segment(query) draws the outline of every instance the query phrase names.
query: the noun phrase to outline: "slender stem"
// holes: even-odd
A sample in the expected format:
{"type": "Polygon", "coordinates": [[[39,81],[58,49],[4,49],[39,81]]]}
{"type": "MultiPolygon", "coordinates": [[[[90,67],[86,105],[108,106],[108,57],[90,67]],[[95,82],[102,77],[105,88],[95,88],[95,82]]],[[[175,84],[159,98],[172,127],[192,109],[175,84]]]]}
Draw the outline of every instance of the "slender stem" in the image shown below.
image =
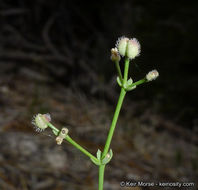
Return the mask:
{"type": "MultiPolygon", "coordinates": [[[[102,154],[102,158],[104,158],[108,152],[111,142],[114,132],[118,118],[121,108],[126,92],[123,87],[122,89],[121,87],[121,90],[117,105],[115,111],[112,122],[109,132],[105,145],[104,150],[102,154]]],[[[105,169],[105,165],[100,165],[99,168],[99,186],[98,190],[103,190],[104,176],[105,169]]]]}
{"type": "MultiPolygon", "coordinates": [[[[94,159],[92,160],[98,161],[98,159],[94,156],[81,146],[77,143],[68,135],[65,137],[65,141],[66,140],[75,147],[83,153],[90,158],[94,159]]],[[[55,126],[50,123],[47,123],[47,124],[50,128],[56,132],[58,133],[56,134],[59,134],[60,130],[58,130],[55,126]]]]}
{"type": "Polygon", "coordinates": [[[124,79],[123,84],[126,84],[128,77],[129,63],[129,58],[126,58],[125,61],[124,76],[124,79]]]}
{"type": "Polygon", "coordinates": [[[70,143],[75,147],[81,151],[83,153],[89,157],[95,160],[96,161],[98,161],[98,159],[94,156],[81,146],[77,143],[68,135],[67,135],[65,139],[66,140],[70,143]]]}
{"type": "Polygon", "coordinates": [[[131,86],[135,86],[136,85],[137,86],[146,82],[148,82],[146,78],[144,78],[140,80],[134,83],[133,82],[131,86]]]}
{"type": "Polygon", "coordinates": [[[122,82],[122,73],[120,68],[119,61],[115,61],[116,68],[120,79],[122,82]]]}
{"type": "MultiPolygon", "coordinates": [[[[113,118],[108,135],[105,145],[104,150],[102,154],[102,158],[104,158],[108,152],[114,132],[118,118],[121,108],[124,98],[126,94],[126,92],[124,88],[121,88],[120,95],[118,101],[113,118]]],[[[99,168],[99,190],[103,190],[104,176],[105,169],[105,165],[100,165],[99,168]]],[[[128,76],[129,64],[129,60],[130,59],[126,58],[125,63],[124,73],[124,77],[123,84],[126,84],[128,76]]],[[[120,70],[119,63],[118,64],[117,62],[116,67],[118,71],[119,76],[122,80],[122,75],[120,70]]]]}
{"type": "MultiPolygon", "coordinates": [[[[117,105],[115,111],[112,122],[110,128],[107,139],[105,145],[104,150],[102,154],[102,157],[105,157],[109,150],[109,149],[111,142],[114,132],[118,118],[122,104],[125,96],[126,92],[123,87],[122,89],[121,87],[121,90],[117,105]]],[[[127,80],[128,76],[129,64],[129,60],[127,57],[125,60],[124,77],[123,83],[125,84],[127,80]]]]}
{"type": "Polygon", "coordinates": [[[53,130],[58,133],[60,132],[53,124],[49,123],[46,124],[53,130]]]}
{"type": "Polygon", "coordinates": [[[111,125],[107,139],[105,145],[104,150],[102,154],[102,157],[105,157],[108,152],[111,142],[113,135],[116,125],[120,111],[122,105],[126,92],[123,87],[122,89],[121,87],[121,90],[117,105],[115,111],[111,125]]]}
{"type": "Polygon", "coordinates": [[[99,168],[99,177],[98,190],[103,190],[104,177],[105,165],[100,165],[99,168]]]}

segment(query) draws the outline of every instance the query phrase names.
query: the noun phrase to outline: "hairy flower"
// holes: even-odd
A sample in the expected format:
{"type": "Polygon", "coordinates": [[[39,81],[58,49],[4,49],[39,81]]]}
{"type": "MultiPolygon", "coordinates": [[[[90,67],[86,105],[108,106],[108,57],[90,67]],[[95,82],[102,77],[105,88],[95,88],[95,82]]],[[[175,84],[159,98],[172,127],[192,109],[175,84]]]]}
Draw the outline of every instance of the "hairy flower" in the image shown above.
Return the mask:
{"type": "Polygon", "coordinates": [[[140,44],[136,38],[132,38],[134,39],[130,39],[128,42],[127,48],[126,50],[126,54],[129,59],[134,59],[135,57],[140,55],[140,50],[141,52],[140,48],[140,44]]]}
{"type": "Polygon", "coordinates": [[[129,58],[129,59],[133,59],[137,56],[139,56],[141,50],[140,49],[140,44],[136,38],[134,38],[130,39],[126,37],[122,37],[118,39],[116,43],[116,48],[117,46],[118,51],[121,56],[125,56],[129,58]]]}
{"type": "Polygon", "coordinates": [[[116,43],[116,46],[118,50],[120,55],[123,56],[127,55],[126,54],[126,50],[129,39],[130,38],[124,37],[122,37],[118,39],[116,43]]]}
{"type": "Polygon", "coordinates": [[[41,132],[47,128],[48,127],[47,122],[48,124],[51,120],[50,114],[39,114],[41,113],[38,114],[33,117],[32,124],[33,124],[35,129],[37,132],[41,132]]]}
{"type": "Polygon", "coordinates": [[[159,75],[158,71],[157,70],[153,70],[151,71],[146,75],[146,79],[149,81],[155,80],[159,75]]]}

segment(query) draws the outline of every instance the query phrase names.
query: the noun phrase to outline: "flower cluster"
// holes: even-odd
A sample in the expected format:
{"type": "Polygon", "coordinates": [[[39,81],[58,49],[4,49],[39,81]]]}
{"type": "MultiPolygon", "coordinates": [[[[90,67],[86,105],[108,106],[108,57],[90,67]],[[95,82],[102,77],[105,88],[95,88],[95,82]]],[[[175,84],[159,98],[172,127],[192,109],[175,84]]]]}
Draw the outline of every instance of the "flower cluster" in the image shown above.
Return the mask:
{"type": "Polygon", "coordinates": [[[134,59],[135,57],[140,55],[140,50],[141,52],[140,48],[141,50],[140,44],[136,38],[134,38],[130,39],[126,37],[122,37],[118,39],[116,43],[116,48],[117,48],[120,55],[124,57],[125,56],[129,58],[130,59],[134,59]]]}
{"type": "Polygon", "coordinates": [[[139,85],[143,83],[152,81],[156,79],[159,75],[158,71],[157,70],[153,70],[148,73],[144,78],[134,83],[133,84],[133,80],[131,79],[128,80],[128,71],[130,60],[131,60],[140,55],[141,49],[141,48],[140,44],[136,38],[132,38],[130,39],[126,37],[119,37],[116,43],[116,47],[111,49],[111,60],[115,62],[115,64],[118,74],[117,81],[120,87],[124,88],[127,92],[136,88],[136,85],[139,85]],[[121,56],[126,58],[125,61],[125,67],[127,72],[123,75],[125,76],[123,77],[119,61],[120,63],[121,56]]]}

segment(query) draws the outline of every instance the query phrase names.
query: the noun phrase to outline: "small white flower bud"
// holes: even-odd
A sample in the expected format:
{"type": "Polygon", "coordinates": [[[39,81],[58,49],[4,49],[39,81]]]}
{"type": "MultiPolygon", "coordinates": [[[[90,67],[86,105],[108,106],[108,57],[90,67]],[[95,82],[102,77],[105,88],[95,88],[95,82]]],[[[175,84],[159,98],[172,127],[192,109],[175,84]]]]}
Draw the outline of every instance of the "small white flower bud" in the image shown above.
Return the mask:
{"type": "Polygon", "coordinates": [[[120,61],[121,57],[120,59],[120,56],[118,52],[118,49],[116,48],[112,48],[111,51],[111,60],[114,61],[120,61]]]}
{"type": "Polygon", "coordinates": [[[140,53],[140,44],[136,38],[131,39],[124,37],[120,37],[122,38],[119,38],[116,44],[116,46],[120,55],[122,56],[126,56],[130,59],[134,59],[137,55],[138,57],[140,53]]]}
{"type": "Polygon", "coordinates": [[[51,119],[50,114],[39,114],[41,113],[38,114],[33,117],[32,124],[33,124],[36,131],[39,132],[43,131],[44,130],[48,127],[47,123],[51,121],[51,119]]]}
{"type": "Polygon", "coordinates": [[[129,59],[133,59],[137,56],[139,56],[140,52],[140,44],[136,38],[132,38],[134,39],[130,39],[128,42],[126,54],[129,59]]]}
{"type": "Polygon", "coordinates": [[[157,70],[153,70],[151,71],[146,75],[146,79],[149,81],[155,80],[159,75],[158,71],[157,70]]]}
{"type": "Polygon", "coordinates": [[[120,55],[123,56],[127,55],[126,54],[127,42],[128,44],[129,39],[125,37],[122,37],[118,39],[116,43],[116,46],[118,50],[120,55]]]}

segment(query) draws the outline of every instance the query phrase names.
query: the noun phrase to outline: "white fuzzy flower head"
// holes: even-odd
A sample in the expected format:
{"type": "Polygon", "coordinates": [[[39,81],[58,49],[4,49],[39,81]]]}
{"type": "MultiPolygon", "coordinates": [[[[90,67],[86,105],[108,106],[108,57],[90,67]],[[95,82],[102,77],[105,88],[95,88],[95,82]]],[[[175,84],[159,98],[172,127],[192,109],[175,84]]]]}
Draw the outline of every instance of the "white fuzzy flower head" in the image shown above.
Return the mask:
{"type": "Polygon", "coordinates": [[[140,50],[141,52],[140,48],[140,44],[136,38],[132,38],[134,39],[130,39],[128,42],[126,53],[127,57],[130,59],[134,59],[135,57],[140,55],[140,50]]]}
{"type": "Polygon", "coordinates": [[[130,59],[134,59],[137,56],[139,56],[141,50],[140,49],[140,44],[136,38],[131,39],[124,37],[120,37],[122,38],[119,38],[116,44],[116,46],[120,55],[122,56],[126,56],[130,59]]]}
{"type": "Polygon", "coordinates": [[[116,46],[118,50],[120,55],[123,56],[127,55],[126,54],[127,42],[128,44],[129,38],[123,37],[122,37],[118,39],[116,43],[116,46]]]}
{"type": "Polygon", "coordinates": [[[146,79],[149,81],[155,80],[159,75],[158,71],[157,70],[153,70],[151,71],[146,75],[146,79]]]}
{"type": "Polygon", "coordinates": [[[111,60],[114,61],[120,61],[121,57],[120,59],[120,56],[118,52],[118,49],[116,48],[112,48],[111,51],[111,60]]]}
{"type": "Polygon", "coordinates": [[[32,124],[33,124],[35,129],[37,132],[41,132],[45,130],[48,126],[47,123],[51,121],[51,119],[50,114],[39,114],[41,113],[38,114],[33,117],[32,124]]]}

